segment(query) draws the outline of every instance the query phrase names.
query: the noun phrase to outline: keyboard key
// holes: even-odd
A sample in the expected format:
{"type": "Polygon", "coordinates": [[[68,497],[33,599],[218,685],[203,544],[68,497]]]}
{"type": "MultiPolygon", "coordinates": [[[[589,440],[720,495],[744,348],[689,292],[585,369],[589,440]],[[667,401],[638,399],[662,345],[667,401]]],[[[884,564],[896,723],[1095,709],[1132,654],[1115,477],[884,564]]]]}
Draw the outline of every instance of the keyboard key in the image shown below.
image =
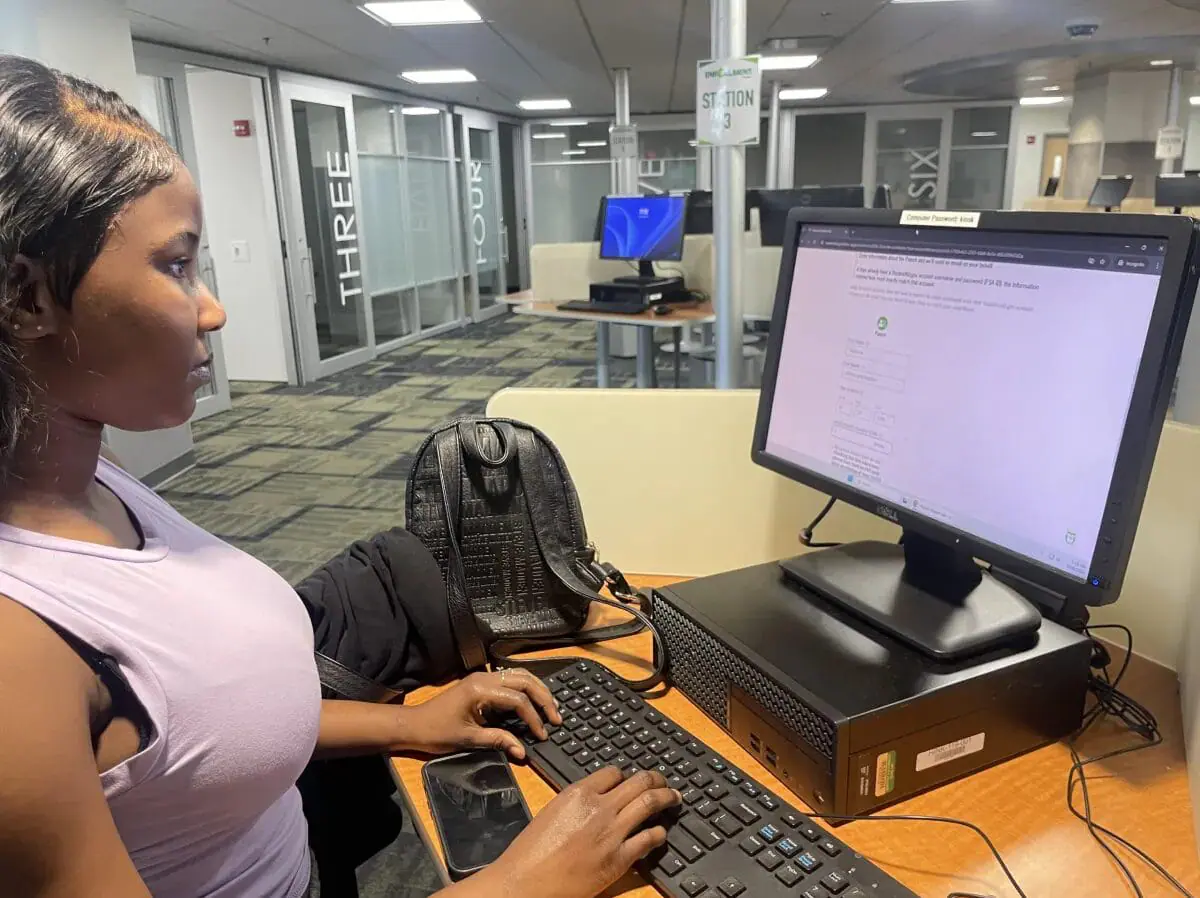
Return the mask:
{"type": "Polygon", "coordinates": [[[729,770],[724,775],[724,779],[732,785],[738,785],[743,782],[743,778],[737,771],[729,770]]]}
{"type": "Polygon", "coordinates": [[[644,702],[636,698],[631,698],[625,701],[625,704],[630,710],[637,711],[641,710],[644,706],[644,702]]]}
{"type": "Polygon", "coordinates": [[[617,756],[618,751],[610,745],[603,745],[597,752],[597,756],[602,760],[606,762],[611,761],[617,756]]]}
{"type": "Polygon", "coordinates": [[[686,778],[689,777],[695,773],[697,769],[693,763],[689,761],[684,761],[675,765],[675,769],[678,774],[686,778]]]}
{"type": "Polygon", "coordinates": [[[791,864],[786,864],[776,872],[776,878],[780,880],[783,884],[789,887],[793,886],[805,875],[791,864]]]}
{"type": "Polygon", "coordinates": [[[668,747],[668,750],[663,755],[663,762],[673,766],[680,763],[683,759],[683,755],[676,749],[672,749],[668,747]]]}
{"type": "Polygon", "coordinates": [[[655,741],[654,735],[651,731],[644,729],[640,729],[633,734],[635,739],[640,743],[644,745],[653,741],[655,741]]]}
{"type": "Polygon", "coordinates": [[[784,838],[775,845],[776,850],[785,857],[789,858],[793,857],[800,852],[801,846],[793,840],[789,838],[784,838]]]}
{"type": "Polygon", "coordinates": [[[720,773],[727,769],[725,763],[720,759],[715,757],[708,759],[707,766],[715,772],[720,773]]]}
{"type": "Polygon", "coordinates": [[[864,890],[857,886],[851,886],[850,889],[842,894],[841,898],[868,898],[867,894],[864,890]]]}
{"type": "Polygon", "coordinates": [[[827,892],[819,886],[815,886],[803,892],[801,898],[828,898],[827,892]]]}
{"type": "Polygon", "coordinates": [[[779,802],[773,797],[767,794],[763,794],[758,797],[758,804],[768,811],[776,811],[779,807],[779,802]]]}
{"type": "Polygon", "coordinates": [[[721,882],[719,886],[721,893],[729,898],[735,898],[744,892],[746,887],[742,882],[735,878],[729,877],[721,882]]]}
{"type": "Polygon", "coordinates": [[[605,766],[603,762],[599,760],[595,760],[585,766],[585,771],[589,774],[596,772],[603,768],[605,766]]]}
{"type": "Polygon", "coordinates": [[[612,739],[618,736],[619,732],[620,732],[618,727],[610,723],[601,728],[600,732],[598,733],[606,739],[612,739]]]}
{"type": "Polygon", "coordinates": [[[804,818],[796,812],[786,812],[781,816],[782,821],[788,826],[792,828],[799,828],[804,822],[804,818]]]}
{"type": "Polygon", "coordinates": [[[580,689],[577,694],[581,698],[586,699],[591,696],[597,694],[596,690],[592,686],[588,685],[580,689]]]}
{"type": "Polygon", "coordinates": [[[689,815],[680,822],[680,826],[693,836],[704,848],[711,850],[724,843],[724,838],[720,833],[701,818],[689,815]]]}
{"type": "Polygon", "coordinates": [[[585,725],[582,719],[574,715],[569,715],[564,718],[563,727],[569,730],[573,731],[585,725]]]}
{"type": "Polygon", "coordinates": [[[567,708],[573,711],[577,711],[583,708],[585,704],[583,699],[577,697],[573,697],[565,703],[567,708]]]}
{"type": "Polygon", "coordinates": [[[688,734],[676,728],[671,734],[671,738],[677,745],[685,745],[689,742],[690,738],[688,734]]]}
{"type": "Polygon", "coordinates": [[[757,856],[756,862],[769,871],[774,870],[783,864],[784,860],[779,854],[772,849],[767,849],[757,856]]]}
{"type": "Polygon", "coordinates": [[[591,678],[592,681],[597,684],[602,684],[605,680],[604,675],[599,673],[594,673],[591,678]]]}
{"type": "Polygon", "coordinates": [[[636,759],[646,753],[646,748],[640,744],[634,743],[630,743],[624,749],[626,754],[630,757],[636,759]]]}
{"type": "Polygon", "coordinates": [[[740,849],[750,856],[754,856],[765,848],[764,843],[755,836],[751,835],[743,839],[739,844],[740,849]]]}
{"type": "Polygon", "coordinates": [[[573,697],[573,692],[565,686],[552,693],[555,698],[560,701],[566,701],[573,697]]]}
{"type": "Polygon", "coordinates": [[[830,857],[835,857],[842,851],[841,846],[829,839],[820,841],[819,846],[823,853],[830,857]]]}
{"type": "Polygon", "coordinates": [[[837,870],[832,870],[825,876],[820,881],[823,886],[835,895],[841,893],[848,888],[850,883],[845,874],[837,870]]]}
{"type": "Polygon", "coordinates": [[[691,874],[679,881],[679,888],[691,898],[697,896],[708,888],[706,881],[702,878],[694,874],[691,874]]]}
{"type": "Polygon", "coordinates": [[[733,815],[727,812],[722,812],[710,818],[710,823],[722,832],[727,837],[735,835],[743,829],[742,826],[733,815]]]}
{"type": "Polygon", "coordinates": [[[585,748],[574,755],[574,759],[577,764],[584,766],[595,760],[594,752],[585,748]]]}
{"type": "Polygon", "coordinates": [[[636,761],[638,766],[645,770],[649,770],[657,766],[657,758],[653,755],[648,753],[636,761]]]}
{"type": "Polygon", "coordinates": [[[811,873],[822,866],[821,862],[809,852],[803,852],[795,858],[794,863],[806,873],[811,873]]]}
{"type": "Polygon", "coordinates": [[[611,740],[611,744],[616,748],[623,749],[629,746],[633,743],[633,738],[621,732],[611,740]]]}
{"type": "Polygon", "coordinates": [[[595,735],[595,730],[589,726],[585,725],[574,731],[574,738],[580,741],[585,741],[595,735]]]}
{"type": "Polygon", "coordinates": [[[633,768],[634,766],[632,760],[627,755],[619,753],[617,756],[611,759],[612,765],[623,769],[627,767],[633,768]]]}
{"type": "Polygon", "coordinates": [[[728,794],[728,790],[722,783],[714,783],[705,790],[705,794],[715,800],[719,800],[728,794]]]}
{"type": "Polygon", "coordinates": [[[700,816],[706,818],[710,817],[715,814],[720,810],[720,806],[716,802],[706,799],[694,806],[693,810],[700,816]]]}
{"type": "Polygon", "coordinates": [[[702,791],[694,787],[690,787],[681,791],[681,794],[683,803],[689,806],[693,805],[702,800],[705,800],[702,791]]]}
{"type": "Polygon", "coordinates": [[[641,771],[639,769],[635,764],[627,764],[625,765],[621,765],[622,776],[627,779],[641,771]]]}
{"type": "Polygon", "coordinates": [[[676,773],[670,775],[666,778],[668,787],[675,790],[680,791],[687,786],[687,782],[685,778],[676,773]]]}
{"type": "Polygon", "coordinates": [[[800,834],[810,842],[817,842],[824,838],[824,833],[813,824],[809,823],[801,826],[799,829],[800,834]]]}
{"type": "Polygon", "coordinates": [[[702,756],[706,753],[706,749],[699,743],[695,741],[691,741],[687,743],[685,747],[688,752],[694,756],[698,757],[702,756]]]}
{"type": "Polygon", "coordinates": [[[640,722],[635,720],[629,720],[620,726],[622,731],[628,735],[632,735],[642,729],[640,722]]]}
{"type": "MultiPolygon", "coordinates": [[[[647,748],[656,755],[663,755],[670,751],[670,744],[659,739],[655,739],[647,744],[647,748]]],[[[664,763],[674,763],[672,762],[668,762],[664,759],[664,763]]]]}
{"type": "Polygon", "coordinates": [[[658,724],[657,729],[664,734],[669,734],[673,732],[674,728],[674,724],[669,721],[665,720],[658,724]]]}
{"type": "Polygon", "coordinates": [[[712,777],[702,771],[700,771],[690,777],[689,781],[696,787],[701,788],[708,786],[712,781],[712,777]]]}
{"type": "Polygon", "coordinates": [[[605,741],[600,735],[595,735],[588,739],[587,739],[585,743],[589,749],[595,751],[606,745],[605,741]]]}
{"type": "Polygon", "coordinates": [[[588,724],[594,729],[600,729],[606,722],[604,718],[598,714],[595,715],[586,719],[588,724]]]}
{"type": "Polygon", "coordinates": [[[746,803],[737,799],[724,802],[724,807],[740,820],[743,824],[748,825],[761,819],[761,815],[746,803]]]}
{"type": "Polygon", "coordinates": [[[571,739],[571,734],[569,730],[563,729],[558,729],[551,735],[551,741],[558,746],[563,744],[571,739]]]}
{"type": "Polygon", "coordinates": [[[603,715],[609,716],[613,714],[617,708],[616,704],[610,700],[605,700],[598,708],[599,712],[603,715]]]}
{"type": "Polygon", "coordinates": [[[749,797],[754,798],[760,796],[760,791],[753,783],[746,782],[741,785],[741,791],[749,797]]]}
{"type": "Polygon", "coordinates": [[[668,852],[657,865],[658,869],[669,877],[674,876],[685,868],[684,862],[679,858],[673,854],[668,852]]]}
{"type": "Polygon", "coordinates": [[[586,699],[587,703],[593,707],[598,709],[608,701],[607,697],[601,694],[595,694],[590,696],[586,699]]]}
{"type": "Polygon", "coordinates": [[[631,696],[628,690],[622,687],[620,687],[615,689],[613,694],[619,701],[627,701],[631,696]]]}
{"type": "Polygon", "coordinates": [[[580,661],[575,664],[575,670],[582,672],[586,672],[592,669],[591,663],[584,661],[580,661]]]}
{"type": "Polygon", "coordinates": [[[663,720],[662,715],[652,710],[648,710],[644,716],[646,723],[653,725],[658,723],[663,720]]]}
{"type": "Polygon", "coordinates": [[[665,779],[673,774],[670,768],[658,762],[652,769],[659,773],[665,779]]]}
{"type": "Polygon", "coordinates": [[[704,851],[695,839],[685,832],[678,828],[673,828],[668,837],[668,845],[689,863],[693,863],[704,855],[704,851]]]}
{"type": "Polygon", "coordinates": [[[611,721],[614,725],[621,726],[630,720],[629,715],[625,712],[620,710],[611,715],[611,721]]]}
{"type": "Polygon", "coordinates": [[[772,824],[766,824],[758,830],[758,835],[765,843],[773,843],[778,840],[781,834],[780,830],[772,824]]]}
{"type": "Polygon", "coordinates": [[[561,747],[564,752],[569,755],[574,755],[585,750],[584,744],[575,739],[571,739],[562,746],[561,747]]]}

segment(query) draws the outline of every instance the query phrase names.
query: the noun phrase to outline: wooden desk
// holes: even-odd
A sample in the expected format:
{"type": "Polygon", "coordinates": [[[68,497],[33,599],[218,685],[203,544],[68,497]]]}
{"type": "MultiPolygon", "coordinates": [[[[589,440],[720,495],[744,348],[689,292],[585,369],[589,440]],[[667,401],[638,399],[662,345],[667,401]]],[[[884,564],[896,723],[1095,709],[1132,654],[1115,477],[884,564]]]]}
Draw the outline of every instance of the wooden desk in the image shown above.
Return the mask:
{"type": "Polygon", "coordinates": [[[650,310],[637,315],[608,314],[596,312],[573,311],[558,309],[558,302],[542,301],[527,297],[513,308],[516,314],[552,319],[591,322],[597,324],[597,379],[599,387],[607,387],[609,383],[608,363],[609,359],[609,324],[616,324],[638,327],[637,358],[637,387],[649,387],[655,385],[654,353],[655,349],[653,333],[656,328],[672,328],[675,332],[675,387],[680,386],[682,328],[689,325],[713,323],[716,319],[711,302],[673,309],[669,314],[657,315],[650,310]]]}
{"type": "MultiPolygon", "coordinates": [[[[1065,746],[1057,743],[899,804],[883,812],[958,817],[978,825],[993,840],[1029,898],[1122,898],[1133,894],[1110,859],[1066,808],[1065,792],[1070,756],[1065,746]]],[[[1094,820],[1114,830],[1154,857],[1194,893],[1200,892],[1200,875],[1187,782],[1177,686],[1173,673],[1135,656],[1122,688],[1147,705],[1160,721],[1164,745],[1088,767],[1094,820]]],[[[837,828],[837,835],[921,896],[941,898],[956,890],[1008,898],[1016,895],[981,840],[965,828],[924,822],[863,821],[837,828]]],[[[675,689],[650,702],[766,785],[804,810],[805,805],[675,689]]],[[[595,646],[542,654],[588,655],[621,673],[644,675],[650,651],[648,634],[595,646]]],[[[397,757],[393,763],[417,813],[417,823],[441,858],[420,775],[422,761],[397,757]]],[[[1085,758],[1133,742],[1113,724],[1096,724],[1078,746],[1085,758]]],[[[539,776],[520,764],[513,769],[534,814],[555,795],[539,776]]],[[[1123,854],[1147,898],[1178,896],[1167,883],[1135,859],[1123,854]]],[[[632,873],[608,893],[636,898],[657,898],[659,892],[632,873]]],[[[408,698],[413,704],[431,697],[438,689],[422,689],[408,698]]],[[[669,579],[634,578],[639,586],[665,585],[669,579]]],[[[597,607],[596,621],[611,619],[607,609],[597,607]]]]}

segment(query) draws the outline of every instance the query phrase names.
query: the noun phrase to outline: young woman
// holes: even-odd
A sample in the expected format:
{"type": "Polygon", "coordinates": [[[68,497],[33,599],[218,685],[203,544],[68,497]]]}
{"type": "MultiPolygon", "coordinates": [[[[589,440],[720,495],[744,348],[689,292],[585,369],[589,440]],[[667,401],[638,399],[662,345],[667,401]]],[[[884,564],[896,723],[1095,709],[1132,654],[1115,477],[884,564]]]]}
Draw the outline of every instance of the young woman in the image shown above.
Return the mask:
{"type": "MultiPolygon", "coordinates": [[[[313,755],[497,746],[520,758],[524,749],[511,735],[483,725],[484,710],[514,711],[544,736],[543,718],[560,722],[553,699],[533,676],[477,674],[430,702],[410,708],[321,701],[312,655],[313,635],[303,607],[287,583],[266,567],[194,526],[100,453],[103,425],[140,432],[182,424],[193,412],[195,391],[212,376],[203,336],[222,327],[226,314],[196,275],[202,209],[195,185],[169,145],[119,96],[29,60],[0,56],[0,881],[5,898],[299,898],[308,888],[310,864],[296,778],[313,755]]],[[[600,891],[666,838],[662,827],[643,828],[649,819],[680,800],[659,776],[603,770],[557,797],[493,867],[443,893],[453,897],[586,898],[600,891]]]]}

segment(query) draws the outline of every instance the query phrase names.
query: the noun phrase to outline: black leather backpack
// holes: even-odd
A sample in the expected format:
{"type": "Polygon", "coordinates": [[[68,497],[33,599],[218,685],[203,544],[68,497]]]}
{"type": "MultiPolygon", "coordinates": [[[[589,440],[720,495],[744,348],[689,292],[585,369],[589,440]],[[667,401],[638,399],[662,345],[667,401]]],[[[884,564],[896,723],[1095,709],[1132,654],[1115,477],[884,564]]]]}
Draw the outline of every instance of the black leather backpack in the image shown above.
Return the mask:
{"type": "Polygon", "coordinates": [[[642,692],[662,682],[667,656],[647,612],[649,608],[614,567],[599,562],[587,536],[576,488],[557,448],[539,430],[517,421],[499,418],[466,418],[438,427],[418,448],[409,479],[406,499],[407,529],[421,539],[440,565],[445,580],[452,628],[464,666],[470,671],[523,651],[597,642],[651,629],[655,645],[655,671],[651,677],[627,685],[642,692]],[[583,630],[592,601],[618,607],[634,616],[630,622],[583,630]],[[601,596],[598,591],[606,585],[615,599],[601,596]]]}

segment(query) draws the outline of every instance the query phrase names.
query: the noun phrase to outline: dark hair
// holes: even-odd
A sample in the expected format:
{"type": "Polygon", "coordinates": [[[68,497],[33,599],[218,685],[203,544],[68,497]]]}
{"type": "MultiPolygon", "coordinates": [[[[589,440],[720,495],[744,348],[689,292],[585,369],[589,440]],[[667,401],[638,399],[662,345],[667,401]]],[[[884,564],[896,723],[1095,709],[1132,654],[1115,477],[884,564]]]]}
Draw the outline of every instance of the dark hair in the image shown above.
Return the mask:
{"type": "Polygon", "coordinates": [[[136,110],[115,93],[25,58],[0,55],[0,484],[9,472],[13,453],[30,411],[30,386],[9,326],[24,292],[12,263],[21,254],[42,265],[53,300],[69,309],[74,292],[97,257],[116,218],[129,203],[172,178],[181,162],[168,144],[136,110]]]}

